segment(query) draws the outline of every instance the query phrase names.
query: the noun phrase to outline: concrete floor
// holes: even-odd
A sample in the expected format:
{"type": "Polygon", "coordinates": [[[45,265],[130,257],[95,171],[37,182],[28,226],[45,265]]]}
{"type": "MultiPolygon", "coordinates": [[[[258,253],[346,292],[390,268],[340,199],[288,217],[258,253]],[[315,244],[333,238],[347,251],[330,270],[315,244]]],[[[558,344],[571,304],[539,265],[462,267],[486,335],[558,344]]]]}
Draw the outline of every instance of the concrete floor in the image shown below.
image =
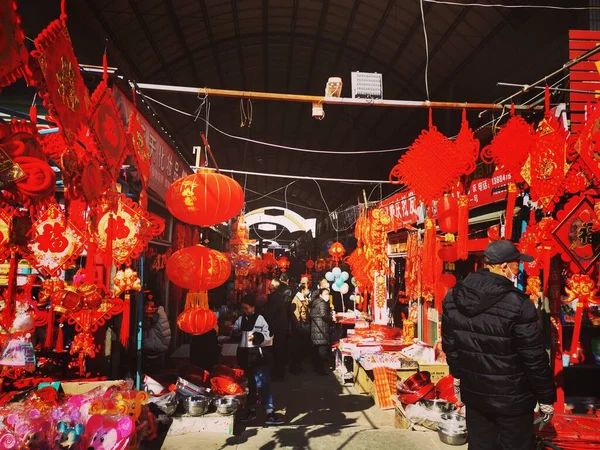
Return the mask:
{"type": "Polygon", "coordinates": [[[287,423],[280,427],[263,427],[262,422],[263,418],[260,414],[255,423],[249,423],[237,430],[234,436],[211,433],[200,433],[166,438],[161,448],[165,450],[192,449],[223,449],[227,448],[268,450],[279,449],[341,450],[364,449],[459,449],[467,447],[452,447],[441,443],[434,432],[405,431],[394,428],[394,411],[381,411],[368,396],[359,394],[352,388],[342,387],[333,375],[320,377],[308,372],[297,376],[288,375],[286,381],[273,384],[276,407],[287,423]]]}

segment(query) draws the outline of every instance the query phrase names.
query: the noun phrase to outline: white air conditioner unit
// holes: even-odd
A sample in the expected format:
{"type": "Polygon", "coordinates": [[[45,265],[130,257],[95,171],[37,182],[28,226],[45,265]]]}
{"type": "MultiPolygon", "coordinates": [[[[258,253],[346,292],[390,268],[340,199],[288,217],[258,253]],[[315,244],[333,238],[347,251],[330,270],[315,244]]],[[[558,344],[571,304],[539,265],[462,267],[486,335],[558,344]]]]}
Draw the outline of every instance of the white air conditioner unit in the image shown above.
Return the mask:
{"type": "Polygon", "coordinates": [[[362,98],[383,99],[383,85],[382,74],[378,73],[373,73],[351,72],[352,98],[362,98]]]}

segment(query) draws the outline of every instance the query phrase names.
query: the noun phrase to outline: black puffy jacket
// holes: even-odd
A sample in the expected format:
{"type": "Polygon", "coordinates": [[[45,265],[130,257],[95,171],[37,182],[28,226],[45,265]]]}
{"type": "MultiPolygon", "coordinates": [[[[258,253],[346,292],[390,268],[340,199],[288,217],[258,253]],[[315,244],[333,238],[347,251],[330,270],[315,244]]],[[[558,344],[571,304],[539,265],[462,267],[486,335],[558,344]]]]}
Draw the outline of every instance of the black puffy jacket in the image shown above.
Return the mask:
{"type": "Polygon", "coordinates": [[[552,404],[557,400],[553,377],[541,332],[535,307],[526,295],[515,288],[510,280],[483,269],[470,275],[448,293],[443,303],[442,333],[443,345],[452,376],[461,380],[461,398],[466,405],[482,412],[510,415],[520,415],[532,412],[537,402],[544,404],[552,404]]]}
{"type": "Polygon", "coordinates": [[[311,330],[310,332],[311,336],[311,342],[315,345],[328,345],[330,342],[329,330],[330,322],[332,321],[330,304],[319,296],[311,303],[309,313],[311,330]]]}

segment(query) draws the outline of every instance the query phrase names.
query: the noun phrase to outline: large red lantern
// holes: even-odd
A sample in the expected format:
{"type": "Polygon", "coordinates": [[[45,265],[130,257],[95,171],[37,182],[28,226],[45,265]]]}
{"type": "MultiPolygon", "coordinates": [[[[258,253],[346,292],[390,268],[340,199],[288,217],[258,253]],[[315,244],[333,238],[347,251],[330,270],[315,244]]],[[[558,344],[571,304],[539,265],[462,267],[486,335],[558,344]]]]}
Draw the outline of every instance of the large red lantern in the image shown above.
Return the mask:
{"type": "Polygon", "coordinates": [[[286,272],[290,265],[290,263],[289,259],[285,256],[281,256],[277,261],[277,264],[281,272],[286,272]]]}
{"type": "Polygon", "coordinates": [[[205,291],[215,288],[223,284],[229,277],[231,273],[231,267],[230,263],[225,255],[217,251],[201,245],[196,245],[181,249],[173,254],[169,259],[166,266],[166,272],[168,279],[178,286],[194,292],[205,291]]]}
{"type": "Polygon", "coordinates": [[[438,222],[441,231],[445,233],[456,233],[458,230],[458,203],[457,199],[449,195],[444,195],[442,199],[439,200],[437,204],[438,222]]]}
{"type": "Polygon", "coordinates": [[[170,187],[166,195],[166,206],[173,216],[186,223],[205,227],[226,221],[237,215],[243,207],[244,201],[244,193],[240,185],[231,178],[210,170],[202,169],[196,173],[175,181],[170,187]]]}
{"type": "Polygon", "coordinates": [[[200,307],[194,307],[184,311],[178,316],[177,323],[179,328],[185,332],[194,335],[201,335],[215,328],[217,321],[217,316],[213,311],[200,307]]]}
{"type": "Polygon", "coordinates": [[[457,246],[455,242],[444,242],[438,252],[438,255],[441,260],[445,262],[454,262],[458,260],[457,246]]]}

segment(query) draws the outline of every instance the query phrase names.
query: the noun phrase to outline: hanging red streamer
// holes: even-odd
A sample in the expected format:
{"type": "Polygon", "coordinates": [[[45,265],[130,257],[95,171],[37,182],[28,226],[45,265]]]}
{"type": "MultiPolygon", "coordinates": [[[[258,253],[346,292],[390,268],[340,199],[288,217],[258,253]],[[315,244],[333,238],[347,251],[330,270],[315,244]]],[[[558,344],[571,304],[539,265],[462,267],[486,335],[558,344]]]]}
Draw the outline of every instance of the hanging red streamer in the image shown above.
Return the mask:
{"type": "Polygon", "coordinates": [[[46,329],[46,335],[44,343],[44,348],[49,349],[53,347],[55,328],[56,316],[55,311],[53,306],[50,306],[48,317],[48,323],[46,329]]]}
{"type": "Polygon", "coordinates": [[[508,187],[508,191],[506,213],[505,220],[506,218],[504,234],[504,239],[510,240],[512,236],[513,228],[515,205],[516,207],[517,189],[515,183],[509,183],[508,187]]]}
{"type": "Polygon", "coordinates": [[[64,351],[64,341],[63,328],[63,324],[59,322],[59,329],[55,347],[55,352],[59,353],[63,353],[64,351]]]}
{"type": "Polygon", "coordinates": [[[120,341],[124,348],[128,347],[130,332],[130,308],[131,298],[130,294],[126,294],[123,302],[123,306],[122,319],[120,331],[120,341]]]}
{"type": "Polygon", "coordinates": [[[460,260],[466,260],[468,257],[468,242],[469,238],[468,234],[469,206],[469,198],[465,195],[461,195],[458,204],[458,232],[457,251],[457,255],[460,260]]]}
{"type": "Polygon", "coordinates": [[[435,288],[436,253],[437,237],[435,219],[425,219],[425,229],[423,251],[423,259],[422,263],[423,271],[423,292],[425,298],[431,300],[433,296],[433,292],[435,288]]]}

